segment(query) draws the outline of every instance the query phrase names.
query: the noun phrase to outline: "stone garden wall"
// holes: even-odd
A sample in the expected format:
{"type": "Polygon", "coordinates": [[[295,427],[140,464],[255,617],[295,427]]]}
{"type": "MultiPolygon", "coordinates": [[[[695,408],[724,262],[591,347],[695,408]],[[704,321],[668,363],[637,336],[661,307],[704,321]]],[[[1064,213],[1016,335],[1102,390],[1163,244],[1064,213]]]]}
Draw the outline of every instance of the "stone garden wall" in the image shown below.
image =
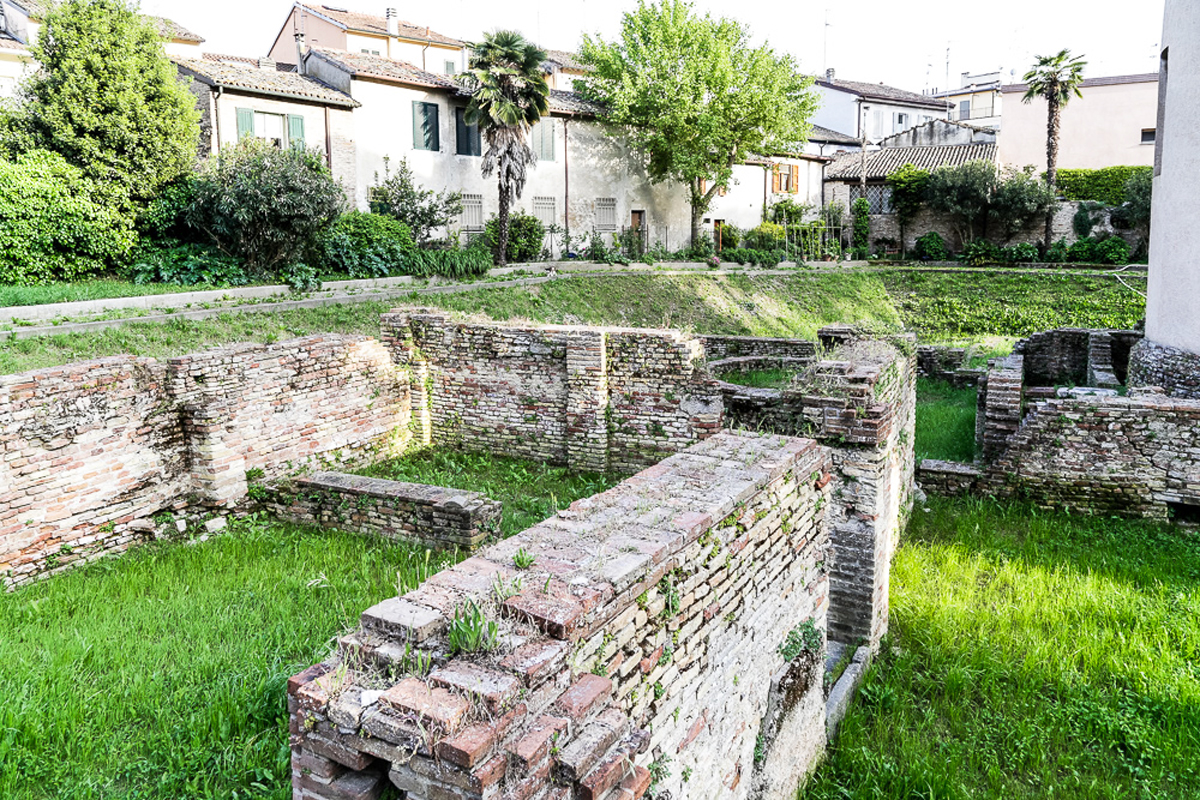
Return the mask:
{"type": "Polygon", "coordinates": [[[429,547],[474,550],[488,538],[499,533],[502,509],[501,503],[474,492],[332,472],[320,472],[273,485],[269,491],[268,507],[280,518],[296,522],[418,542],[429,547]]]}
{"type": "Polygon", "coordinates": [[[246,495],[248,471],[259,470],[269,478],[328,463],[350,462],[397,452],[409,437],[408,379],[400,380],[381,343],[365,337],[324,335],[268,345],[243,345],[159,362],[151,359],[119,357],[0,377],[0,433],[3,507],[0,511],[0,574],[9,589],[56,568],[123,548],[154,533],[157,526],[150,518],[159,512],[193,507],[226,508],[246,495]]]}
{"type": "Polygon", "coordinates": [[[832,492],[829,452],[809,440],[725,431],[436,576],[403,597],[386,599],[364,613],[358,630],[340,640],[334,656],[289,681],[294,796],[310,800],[374,797],[389,783],[412,800],[502,798],[625,800],[644,796],[653,777],[657,796],[697,799],[792,798],[826,743],[822,678],[830,561],[826,514],[832,492]],[[495,651],[452,654],[450,634],[470,608],[495,629],[495,651]],[[779,650],[794,630],[797,644],[789,662],[779,650]]]}
{"type": "Polygon", "coordinates": [[[522,326],[454,320],[443,312],[421,309],[401,309],[383,316],[383,337],[397,364],[409,369],[416,428],[428,441],[565,464],[577,469],[631,471],[651,464],[721,429],[721,395],[703,367],[703,342],[680,332],[556,326],[522,326]]]}
{"type": "Polygon", "coordinates": [[[1181,350],[1161,345],[1149,340],[1142,340],[1133,348],[1130,358],[1129,384],[1135,386],[1154,386],[1162,388],[1168,395],[1184,398],[1200,399],[1200,356],[1181,350]]]}

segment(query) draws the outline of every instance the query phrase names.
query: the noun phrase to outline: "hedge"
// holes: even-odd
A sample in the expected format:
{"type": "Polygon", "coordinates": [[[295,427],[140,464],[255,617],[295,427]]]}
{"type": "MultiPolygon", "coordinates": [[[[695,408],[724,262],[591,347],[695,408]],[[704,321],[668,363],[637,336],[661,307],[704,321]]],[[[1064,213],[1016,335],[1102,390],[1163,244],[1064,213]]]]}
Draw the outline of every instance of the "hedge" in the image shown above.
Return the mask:
{"type": "Polygon", "coordinates": [[[1126,185],[1134,173],[1152,171],[1152,167],[1144,166],[1116,166],[1098,169],[1062,169],[1058,171],[1057,183],[1060,191],[1066,199],[1076,201],[1097,201],[1112,205],[1120,205],[1126,200],[1126,185]]]}

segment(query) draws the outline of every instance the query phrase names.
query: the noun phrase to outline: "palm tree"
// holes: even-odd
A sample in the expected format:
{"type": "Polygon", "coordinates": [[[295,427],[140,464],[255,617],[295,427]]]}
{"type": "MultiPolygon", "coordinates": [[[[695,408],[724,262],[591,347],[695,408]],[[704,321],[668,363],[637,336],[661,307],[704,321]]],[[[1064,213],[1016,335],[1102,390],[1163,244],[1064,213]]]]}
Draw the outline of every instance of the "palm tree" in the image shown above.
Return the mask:
{"type": "Polygon", "coordinates": [[[461,78],[472,95],[465,116],[467,125],[479,125],[481,135],[488,145],[482,163],[482,174],[485,179],[498,172],[499,214],[499,265],[506,264],[509,235],[509,210],[513,199],[521,196],[527,177],[527,167],[535,163],[535,155],[525,139],[529,130],[548,110],[549,89],[542,66],[548,55],[514,31],[498,31],[486,35],[481,43],[472,44],[468,70],[461,78]]]}
{"type": "MultiPolygon", "coordinates": [[[[1065,49],[1052,56],[1038,56],[1035,65],[1023,78],[1028,88],[1022,102],[1029,103],[1036,98],[1045,98],[1048,106],[1047,141],[1047,162],[1046,181],[1052,191],[1056,191],[1058,151],[1059,147],[1061,110],[1073,96],[1082,97],[1080,86],[1083,80],[1083,69],[1087,62],[1080,56],[1072,56],[1069,50],[1065,49]]],[[[1051,244],[1053,218],[1055,213],[1055,203],[1048,208],[1045,224],[1044,248],[1049,248],[1051,244]]]]}

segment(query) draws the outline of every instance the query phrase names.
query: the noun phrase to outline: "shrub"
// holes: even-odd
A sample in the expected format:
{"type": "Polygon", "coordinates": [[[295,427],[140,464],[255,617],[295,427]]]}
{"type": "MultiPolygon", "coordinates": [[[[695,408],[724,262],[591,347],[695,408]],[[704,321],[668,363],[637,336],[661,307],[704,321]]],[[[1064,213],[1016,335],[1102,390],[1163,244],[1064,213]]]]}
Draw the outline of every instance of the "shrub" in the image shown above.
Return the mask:
{"type": "Polygon", "coordinates": [[[721,242],[722,250],[733,248],[737,248],[743,239],[743,233],[737,226],[730,224],[725,224],[721,226],[721,242]]]}
{"type": "Polygon", "coordinates": [[[185,217],[187,209],[192,200],[194,189],[193,176],[187,175],[164,186],[162,190],[141,212],[137,219],[137,228],[142,237],[160,241],[174,240],[191,241],[197,233],[187,225],[185,217]]]}
{"type": "Polygon", "coordinates": [[[866,259],[869,254],[870,212],[870,202],[860,197],[853,202],[851,209],[853,217],[853,249],[855,258],[861,260],[866,259]]]}
{"type": "Polygon", "coordinates": [[[772,250],[782,245],[785,232],[783,226],[770,222],[765,222],[746,232],[742,244],[745,248],[763,250],[772,250]]]}
{"type": "Polygon", "coordinates": [[[1097,244],[1094,248],[1093,253],[1098,263],[1121,265],[1129,263],[1131,255],[1131,248],[1125,240],[1118,236],[1112,236],[1097,244]]]}
{"type": "Polygon", "coordinates": [[[1067,253],[1067,260],[1072,263],[1097,263],[1096,247],[1097,242],[1090,238],[1081,238],[1069,246],[1067,253]]]}
{"type": "MultiPolygon", "coordinates": [[[[545,227],[542,222],[532,215],[514,211],[509,218],[509,236],[506,261],[510,263],[537,261],[542,257],[545,235],[545,227]]],[[[483,238],[498,264],[499,219],[493,216],[486,224],[483,238]]]]}
{"type": "Polygon", "coordinates": [[[423,246],[428,243],[434,230],[449,226],[462,211],[461,192],[434,192],[418,186],[405,158],[401,160],[395,174],[385,169],[385,179],[369,189],[370,208],[373,213],[390,216],[407,226],[418,246],[423,246]]]}
{"type": "Polygon", "coordinates": [[[1035,262],[1038,258],[1039,253],[1037,247],[1030,243],[1022,243],[1003,248],[1001,253],[1002,259],[1008,263],[1028,263],[1035,262]]]}
{"type": "Polygon", "coordinates": [[[185,214],[187,224],[227,255],[242,259],[251,279],[278,275],[297,261],[311,240],[337,218],[346,203],[342,188],[332,178],[319,152],[299,149],[277,149],[262,141],[247,139],[210,160],[195,179],[193,195],[185,214]]]}
{"type": "Polygon", "coordinates": [[[813,208],[810,204],[800,203],[791,198],[783,198],[774,203],[770,208],[767,214],[767,218],[770,222],[783,225],[799,224],[813,208]]]}
{"type": "Polygon", "coordinates": [[[930,231],[916,240],[913,251],[916,258],[925,261],[943,261],[949,259],[949,252],[944,239],[940,234],[934,231],[930,231]]]}
{"type": "Polygon", "coordinates": [[[33,151],[22,155],[15,161],[0,160],[0,283],[27,285],[78,279],[110,269],[124,261],[132,250],[135,239],[131,220],[101,200],[97,189],[80,170],[55,153],[33,151]]]}
{"type": "Polygon", "coordinates": [[[409,274],[420,277],[440,276],[455,279],[461,279],[486,274],[493,264],[493,256],[489,249],[478,245],[474,245],[465,249],[457,250],[415,250],[408,253],[405,263],[405,271],[409,274]]]}
{"type": "Polygon", "coordinates": [[[998,263],[1002,257],[1000,248],[985,240],[979,239],[966,244],[959,256],[960,260],[970,265],[975,266],[998,263]]]}
{"type": "Polygon", "coordinates": [[[1057,186],[1062,195],[1068,200],[1085,201],[1096,201],[1111,205],[1119,205],[1126,200],[1126,188],[1131,178],[1139,174],[1152,176],[1153,168],[1144,166],[1115,166],[1099,169],[1059,169],[1057,173],[1057,186]]]}
{"type": "Polygon", "coordinates": [[[235,286],[247,284],[249,279],[240,261],[224,254],[209,246],[193,243],[168,242],[163,245],[151,245],[141,248],[135,258],[128,275],[133,282],[138,284],[157,283],[180,285],[193,285],[202,284],[222,286],[235,286]]]}
{"type": "Polygon", "coordinates": [[[1065,263],[1068,261],[1069,249],[1065,239],[1060,239],[1048,248],[1044,258],[1047,263],[1065,263]]]}
{"type": "Polygon", "coordinates": [[[348,274],[353,278],[383,277],[401,271],[409,254],[416,249],[407,226],[391,217],[377,214],[352,211],[341,216],[319,236],[318,251],[324,271],[348,274]]]}
{"type": "Polygon", "coordinates": [[[1131,227],[1148,229],[1150,223],[1153,185],[1153,174],[1151,169],[1143,169],[1133,173],[1126,183],[1123,207],[1126,219],[1131,227]]]}

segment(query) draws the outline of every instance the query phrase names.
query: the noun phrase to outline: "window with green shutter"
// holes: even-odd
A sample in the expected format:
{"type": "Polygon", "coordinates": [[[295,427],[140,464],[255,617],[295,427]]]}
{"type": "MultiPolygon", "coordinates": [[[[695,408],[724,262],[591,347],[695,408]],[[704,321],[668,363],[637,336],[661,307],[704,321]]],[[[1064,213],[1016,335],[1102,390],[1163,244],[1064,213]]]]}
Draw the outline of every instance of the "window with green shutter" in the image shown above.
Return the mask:
{"type": "Polygon", "coordinates": [[[480,131],[478,125],[468,125],[465,120],[465,108],[455,108],[456,132],[456,151],[458,155],[481,156],[481,144],[480,131]]]}
{"type": "Polygon", "coordinates": [[[413,101],[413,127],[414,149],[436,151],[440,150],[439,126],[438,121],[438,104],[418,101],[413,101]]]}
{"type": "Polygon", "coordinates": [[[303,149],[307,147],[305,133],[305,121],[303,116],[297,115],[288,115],[287,120],[288,145],[292,148],[298,148],[303,149]]]}
{"type": "Polygon", "coordinates": [[[238,141],[255,136],[255,114],[254,109],[236,108],[237,136],[238,141]]]}

